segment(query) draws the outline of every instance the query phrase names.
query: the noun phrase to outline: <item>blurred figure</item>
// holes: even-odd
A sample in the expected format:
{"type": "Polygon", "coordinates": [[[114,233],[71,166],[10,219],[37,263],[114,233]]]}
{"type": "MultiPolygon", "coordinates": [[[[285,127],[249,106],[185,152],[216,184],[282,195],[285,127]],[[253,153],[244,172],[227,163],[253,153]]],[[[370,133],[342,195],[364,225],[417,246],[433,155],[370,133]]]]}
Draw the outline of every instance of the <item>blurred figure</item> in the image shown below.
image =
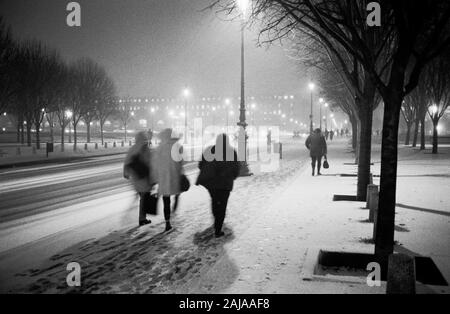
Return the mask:
{"type": "Polygon", "coordinates": [[[181,176],[183,172],[183,160],[175,160],[172,155],[172,150],[181,154],[183,153],[183,148],[179,142],[179,137],[173,137],[173,133],[172,129],[165,129],[159,133],[160,143],[156,151],[156,165],[158,184],[158,194],[162,196],[164,207],[164,216],[166,223],[165,231],[168,231],[172,229],[170,222],[171,212],[171,198],[174,197],[174,212],[177,208],[178,204],[178,198],[181,191],[180,184],[181,176]]]}
{"type": "Polygon", "coordinates": [[[325,138],[327,141],[330,133],[327,128],[326,130],[325,128],[325,138]]]}
{"type": "Polygon", "coordinates": [[[334,141],[333,140],[335,133],[332,129],[330,132],[330,141],[334,141]]]}
{"type": "Polygon", "coordinates": [[[315,173],[316,163],[318,171],[317,173],[320,177],[321,173],[320,171],[321,169],[322,156],[326,158],[327,152],[327,146],[325,138],[322,134],[320,129],[316,129],[307,139],[305,143],[306,147],[310,150],[310,156],[312,161],[311,166],[312,164],[312,174],[314,177],[315,173]]]}
{"type": "Polygon", "coordinates": [[[230,145],[228,135],[222,134],[217,137],[215,146],[209,147],[203,152],[202,160],[199,164],[200,172],[196,184],[204,186],[208,191],[211,196],[212,202],[212,210],[215,221],[214,224],[216,238],[222,237],[224,233],[222,229],[225,217],[228,200],[234,184],[234,180],[238,177],[240,168],[236,152],[230,145]]]}
{"type": "Polygon", "coordinates": [[[146,216],[149,212],[151,214],[156,214],[156,207],[157,199],[150,191],[154,191],[157,183],[157,176],[154,165],[153,157],[154,153],[150,149],[148,145],[148,137],[146,132],[138,132],[135,137],[135,144],[130,149],[124,161],[123,174],[125,179],[131,179],[134,187],[140,198],[139,211],[139,225],[142,226],[151,223],[151,220],[147,220],[146,216]]]}

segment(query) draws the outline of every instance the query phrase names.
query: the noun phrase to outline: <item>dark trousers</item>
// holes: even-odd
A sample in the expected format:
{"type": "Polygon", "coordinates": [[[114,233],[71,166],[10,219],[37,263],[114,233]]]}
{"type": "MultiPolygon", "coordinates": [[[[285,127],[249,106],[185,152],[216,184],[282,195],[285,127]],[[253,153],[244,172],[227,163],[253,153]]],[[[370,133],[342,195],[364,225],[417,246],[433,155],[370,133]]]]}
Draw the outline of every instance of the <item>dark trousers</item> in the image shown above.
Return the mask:
{"type": "Polygon", "coordinates": [[[226,213],[227,204],[230,195],[230,191],[222,190],[216,190],[210,189],[209,192],[211,196],[212,200],[212,210],[215,221],[214,223],[215,233],[217,234],[221,232],[226,213]]]}
{"type": "Polygon", "coordinates": [[[319,173],[320,173],[321,167],[322,156],[311,156],[312,161],[311,165],[312,165],[313,172],[315,170],[316,166],[317,163],[317,168],[319,173]]]}
{"type": "MultiPolygon", "coordinates": [[[[166,221],[170,221],[171,213],[171,196],[163,196],[164,213],[164,217],[166,221]]],[[[174,213],[177,209],[179,201],[179,195],[175,195],[174,200],[174,204],[173,209],[174,213]]]]}
{"type": "Polygon", "coordinates": [[[149,206],[151,196],[150,192],[145,193],[139,192],[141,193],[138,193],[140,198],[139,205],[139,222],[146,220],[146,215],[148,211],[148,204],[149,206]]]}

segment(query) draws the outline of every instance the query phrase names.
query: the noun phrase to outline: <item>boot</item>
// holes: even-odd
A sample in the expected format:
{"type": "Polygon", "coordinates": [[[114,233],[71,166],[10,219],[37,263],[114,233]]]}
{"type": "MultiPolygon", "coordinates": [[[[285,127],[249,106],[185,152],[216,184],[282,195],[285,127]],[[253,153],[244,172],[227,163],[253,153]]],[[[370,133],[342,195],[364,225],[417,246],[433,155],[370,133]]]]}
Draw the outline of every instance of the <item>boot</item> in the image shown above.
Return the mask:
{"type": "Polygon", "coordinates": [[[170,221],[166,221],[166,225],[165,230],[166,232],[172,229],[172,227],[170,223],[170,221]]]}

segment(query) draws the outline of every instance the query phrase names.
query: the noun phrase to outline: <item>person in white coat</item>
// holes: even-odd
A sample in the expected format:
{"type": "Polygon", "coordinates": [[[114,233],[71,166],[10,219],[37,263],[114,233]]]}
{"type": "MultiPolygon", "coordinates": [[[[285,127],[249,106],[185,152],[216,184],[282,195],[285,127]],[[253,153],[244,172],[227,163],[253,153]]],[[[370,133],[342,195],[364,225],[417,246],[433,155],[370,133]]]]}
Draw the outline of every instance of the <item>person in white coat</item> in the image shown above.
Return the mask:
{"type": "Polygon", "coordinates": [[[172,129],[165,129],[159,133],[160,143],[156,152],[156,166],[158,175],[157,179],[158,183],[158,194],[162,196],[164,207],[164,215],[166,223],[166,232],[173,228],[170,223],[171,209],[171,198],[173,197],[175,201],[174,210],[176,210],[178,203],[178,198],[181,193],[180,183],[183,170],[183,162],[182,158],[178,158],[183,155],[183,148],[179,141],[179,137],[175,136],[172,129]]]}
{"type": "Polygon", "coordinates": [[[155,189],[157,182],[157,173],[154,164],[154,152],[149,148],[148,141],[148,137],[146,132],[138,132],[135,137],[135,144],[130,149],[124,161],[123,174],[124,178],[131,180],[134,187],[140,198],[139,213],[139,225],[142,226],[152,222],[146,218],[147,213],[153,210],[156,215],[156,198],[152,195],[151,191],[155,189]]]}

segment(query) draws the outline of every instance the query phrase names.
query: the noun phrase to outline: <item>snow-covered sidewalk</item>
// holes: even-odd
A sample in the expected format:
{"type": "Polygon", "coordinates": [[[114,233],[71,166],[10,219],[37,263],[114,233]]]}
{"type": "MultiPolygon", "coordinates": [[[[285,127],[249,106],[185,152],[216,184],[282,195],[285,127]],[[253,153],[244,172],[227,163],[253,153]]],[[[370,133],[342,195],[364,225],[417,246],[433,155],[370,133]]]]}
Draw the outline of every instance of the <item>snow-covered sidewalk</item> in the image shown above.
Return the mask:
{"type": "MultiPolygon", "coordinates": [[[[352,155],[342,147],[332,145],[329,158],[332,169],[323,172],[323,177],[311,177],[310,165],[305,165],[301,171],[281,194],[273,198],[270,205],[261,209],[260,215],[242,236],[226,245],[223,257],[192,287],[188,291],[194,293],[379,293],[385,293],[386,286],[384,281],[380,287],[368,287],[364,277],[343,276],[337,269],[337,275],[314,275],[318,250],[366,253],[373,253],[374,248],[370,241],[374,225],[366,222],[369,213],[364,203],[344,202],[332,202],[333,194],[356,195],[356,178],[335,176],[339,174],[356,174],[356,166],[348,165],[352,160],[352,155]]],[[[398,204],[396,222],[396,252],[432,257],[448,282],[450,282],[450,218],[448,186],[450,182],[449,149],[437,156],[403,147],[400,151],[400,160],[398,186],[398,204]]],[[[431,287],[418,284],[418,292],[435,293],[450,293],[449,287],[431,287]]],[[[379,174],[379,149],[375,149],[373,173],[379,174]]]]}

